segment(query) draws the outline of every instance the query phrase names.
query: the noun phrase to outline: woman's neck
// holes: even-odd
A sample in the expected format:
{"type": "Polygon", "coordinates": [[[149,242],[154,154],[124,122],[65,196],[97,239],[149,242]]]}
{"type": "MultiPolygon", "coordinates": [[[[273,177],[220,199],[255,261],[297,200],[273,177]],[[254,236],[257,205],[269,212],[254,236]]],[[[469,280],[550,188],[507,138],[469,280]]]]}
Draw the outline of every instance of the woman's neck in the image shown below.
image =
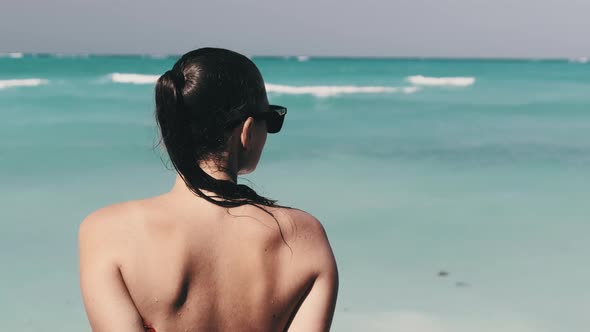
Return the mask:
{"type": "MultiPolygon", "coordinates": [[[[220,180],[231,181],[229,182],[237,183],[237,171],[235,166],[229,164],[233,163],[226,162],[222,162],[210,160],[201,161],[200,165],[201,169],[207,174],[213,178],[220,180]]],[[[171,192],[180,193],[186,193],[191,195],[195,195],[187,186],[182,178],[178,174],[171,192]]]]}

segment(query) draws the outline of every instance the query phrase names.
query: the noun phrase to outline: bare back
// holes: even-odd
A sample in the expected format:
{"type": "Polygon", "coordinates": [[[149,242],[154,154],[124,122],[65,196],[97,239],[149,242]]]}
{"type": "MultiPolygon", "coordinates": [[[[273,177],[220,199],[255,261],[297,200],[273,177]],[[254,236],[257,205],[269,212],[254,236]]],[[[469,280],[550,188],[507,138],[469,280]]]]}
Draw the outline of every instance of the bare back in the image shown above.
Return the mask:
{"type": "Polygon", "coordinates": [[[167,194],[153,198],[115,205],[95,212],[83,224],[80,232],[82,289],[91,324],[95,331],[113,331],[112,321],[100,317],[108,316],[108,310],[92,303],[101,302],[100,279],[92,276],[99,273],[91,266],[93,258],[112,262],[118,271],[119,287],[128,297],[128,306],[133,305],[135,312],[130,308],[129,320],[136,326],[145,324],[156,331],[279,331],[287,330],[322,331],[329,329],[335,301],[337,285],[337,274],[334,259],[321,224],[307,213],[297,210],[275,208],[271,210],[276,218],[253,206],[244,206],[227,210],[195,197],[191,202],[181,201],[167,194]]]}

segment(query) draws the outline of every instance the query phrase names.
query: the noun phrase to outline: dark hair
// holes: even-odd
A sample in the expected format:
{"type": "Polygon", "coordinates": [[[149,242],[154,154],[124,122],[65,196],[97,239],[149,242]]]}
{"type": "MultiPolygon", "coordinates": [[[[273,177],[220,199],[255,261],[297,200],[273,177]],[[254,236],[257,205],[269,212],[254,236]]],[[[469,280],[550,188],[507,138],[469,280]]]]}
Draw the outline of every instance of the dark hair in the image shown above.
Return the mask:
{"type": "Polygon", "coordinates": [[[213,178],[200,167],[199,163],[204,160],[217,157],[225,147],[229,138],[228,123],[251,108],[266,100],[266,92],[262,76],[253,62],[241,54],[224,49],[214,48],[201,48],[185,54],[174,64],[173,68],[162,75],[158,80],[155,88],[156,118],[161,133],[161,137],[172,164],[189,189],[197,195],[218,206],[229,208],[248,204],[257,206],[269,213],[264,207],[275,207],[279,206],[275,201],[257,194],[253,189],[246,185],[213,178]],[[214,193],[210,195],[205,194],[203,190],[214,193]]]}

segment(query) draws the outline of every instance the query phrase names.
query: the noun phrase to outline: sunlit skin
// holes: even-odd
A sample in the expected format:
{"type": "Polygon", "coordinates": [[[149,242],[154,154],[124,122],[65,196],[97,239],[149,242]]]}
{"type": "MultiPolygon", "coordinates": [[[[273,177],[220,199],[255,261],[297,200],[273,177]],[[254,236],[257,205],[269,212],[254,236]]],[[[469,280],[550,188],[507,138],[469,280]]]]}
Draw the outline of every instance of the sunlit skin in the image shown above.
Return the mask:
{"type": "MultiPolygon", "coordinates": [[[[159,196],[116,204],[95,211],[82,222],[79,232],[80,278],[83,300],[92,329],[96,332],[135,331],[175,332],[180,331],[329,331],[336,303],[338,276],[334,257],[322,225],[310,214],[297,209],[269,208],[277,220],[258,208],[246,205],[228,210],[210,203],[192,193],[178,176],[171,190],[159,196]]],[[[213,177],[236,182],[237,174],[247,174],[256,168],[267,138],[266,122],[249,118],[234,129],[221,159],[203,161],[200,166],[213,177]]]]}

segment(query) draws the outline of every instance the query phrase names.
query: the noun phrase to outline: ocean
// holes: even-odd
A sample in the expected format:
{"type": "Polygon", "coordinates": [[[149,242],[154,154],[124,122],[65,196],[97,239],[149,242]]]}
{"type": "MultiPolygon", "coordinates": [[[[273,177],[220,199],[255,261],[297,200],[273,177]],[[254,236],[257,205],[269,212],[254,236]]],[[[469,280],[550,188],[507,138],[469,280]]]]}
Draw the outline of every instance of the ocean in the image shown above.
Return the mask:
{"type": "MultiPolygon", "coordinates": [[[[469,332],[573,332],[590,330],[590,216],[590,63],[585,59],[563,60],[507,60],[278,57],[252,57],[265,78],[270,101],[290,109],[281,134],[270,135],[257,171],[241,179],[266,195],[312,213],[324,224],[336,255],[340,274],[340,290],[333,331],[469,332]]],[[[77,226],[87,214],[107,204],[155,195],[168,191],[175,176],[157,144],[153,91],[155,79],[174,64],[176,56],[37,55],[14,53],[0,56],[0,318],[3,331],[89,331],[78,287],[77,226]]]]}

